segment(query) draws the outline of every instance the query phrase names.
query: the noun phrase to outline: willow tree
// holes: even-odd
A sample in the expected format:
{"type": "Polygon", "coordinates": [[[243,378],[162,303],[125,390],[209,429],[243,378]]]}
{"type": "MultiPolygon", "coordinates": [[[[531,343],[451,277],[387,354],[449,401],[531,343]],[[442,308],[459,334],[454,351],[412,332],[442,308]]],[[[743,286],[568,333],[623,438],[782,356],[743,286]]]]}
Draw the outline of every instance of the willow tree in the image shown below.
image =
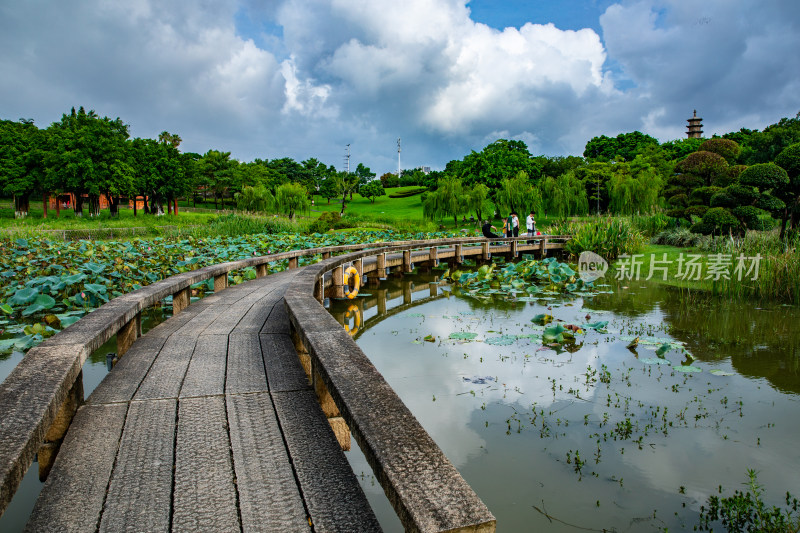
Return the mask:
{"type": "Polygon", "coordinates": [[[468,191],[466,196],[467,208],[468,212],[474,212],[478,220],[482,222],[484,213],[488,213],[492,210],[492,205],[489,199],[490,190],[485,184],[477,184],[468,191]]]}
{"type": "Polygon", "coordinates": [[[583,215],[588,214],[589,206],[585,184],[575,176],[572,170],[556,178],[548,177],[541,184],[543,201],[546,211],[549,215],[564,218],[570,216],[583,215]]]}
{"type": "Polygon", "coordinates": [[[310,208],[310,201],[305,188],[300,183],[285,183],[277,188],[275,195],[275,203],[277,208],[280,212],[286,214],[293,221],[296,211],[307,210],[310,208]]]}
{"type": "Polygon", "coordinates": [[[511,179],[505,178],[501,181],[494,198],[494,202],[497,207],[503,214],[511,212],[524,213],[541,211],[542,207],[542,196],[538,188],[531,183],[526,172],[520,171],[511,179]]]}
{"type": "Polygon", "coordinates": [[[237,207],[242,210],[254,212],[265,212],[273,208],[275,203],[275,199],[268,189],[262,184],[258,184],[254,186],[244,186],[241,192],[235,194],[235,198],[237,203],[237,207]]]}
{"type": "Polygon", "coordinates": [[[467,195],[464,191],[461,180],[452,176],[448,176],[437,181],[437,190],[429,193],[426,199],[423,203],[423,216],[428,219],[432,220],[447,216],[452,216],[457,226],[459,215],[467,212],[467,195]]]}
{"type": "Polygon", "coordinates": [[[663,185],[663,181],[655,168],[645,164],[638,165],[632,164],[621,164],[617,172],[613,174],[608,183],[608,190],[610,201],[609,210],[615,214],[631,215],[641,213],[650,213],[658,204],[659,193],[663,185]]]}

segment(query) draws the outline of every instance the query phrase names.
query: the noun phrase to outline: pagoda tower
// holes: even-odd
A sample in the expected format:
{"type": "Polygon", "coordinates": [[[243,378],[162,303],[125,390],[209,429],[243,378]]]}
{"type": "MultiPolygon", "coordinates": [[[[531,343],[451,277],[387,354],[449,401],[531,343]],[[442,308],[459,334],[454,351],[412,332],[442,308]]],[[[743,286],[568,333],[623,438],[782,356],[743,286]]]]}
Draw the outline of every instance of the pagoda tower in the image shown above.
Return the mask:
{"type": "Polygon", "coordinates": [[[689,124],[687,127],[687,138],[702,138],[702,118],[697,117],[696,109],[694,110],[693,117],[687,120],[689,124]]]}

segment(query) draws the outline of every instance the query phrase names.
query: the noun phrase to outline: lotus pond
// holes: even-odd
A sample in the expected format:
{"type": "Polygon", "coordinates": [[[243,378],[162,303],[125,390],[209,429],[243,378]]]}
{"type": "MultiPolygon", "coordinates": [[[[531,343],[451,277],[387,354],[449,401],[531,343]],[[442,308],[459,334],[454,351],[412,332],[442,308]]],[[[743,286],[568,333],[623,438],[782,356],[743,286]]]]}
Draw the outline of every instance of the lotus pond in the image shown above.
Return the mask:
{"type": "MultiPolygon", "coordinates": [[[[332,301],[330,311],[352,330],[359,345],[495,515],[501,531],[692,531],[709,496],[728,497],[748,480],[748,468],[757,471],[766,504],[785,507],[786,492],[800,494],[800,425],[800,309],[778,305],[737,304],[648,282],[598,280],[593,287],[542,287],[532,291],[502,279],[502,265],[496,267],[501,283],[481,283],[479,278],[464,285],[447,281],[429,285],[440,278],[425,274],[383,281],[379,288],[364,288],[355,302],[332,301]]],[[[356,446],[348,456],[386,530],[401,531],[399,523],[356,446]]]]}

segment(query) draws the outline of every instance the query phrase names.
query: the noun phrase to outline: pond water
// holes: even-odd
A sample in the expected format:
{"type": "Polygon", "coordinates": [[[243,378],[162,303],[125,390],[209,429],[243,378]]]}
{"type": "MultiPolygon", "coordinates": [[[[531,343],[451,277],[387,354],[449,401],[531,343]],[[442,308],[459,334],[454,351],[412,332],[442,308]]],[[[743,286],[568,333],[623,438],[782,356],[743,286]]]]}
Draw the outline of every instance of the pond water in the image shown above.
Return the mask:
{"type": "MultiPolygon", "coordinates": [[[[500,531],[691,531],[708,496],[744,488],[748,467],[756,470],[768,504],[782,505],[786,491],[800,495],[800,426],[800,310],[794,307],[729,303],[647,282],[607,283],[596,296],[529,301],[477,300],[446,284],[430,285],[431,277],[410,276],[383,282],[380,288],[364,288],[356,302],[333,301],[330,311],[352,331],[363,350],[497,518],[500,531]],[[541,345],[542,327],[531,323],[531,318],[544,312],[571,325],[608,320],[605,330],[584,329],[567,351],[541,345]],[[637,336],[639,345],[627,348],[637,336]]],[[[402,530],[358,449],[347,454],[386,530],[402,530]]]]}

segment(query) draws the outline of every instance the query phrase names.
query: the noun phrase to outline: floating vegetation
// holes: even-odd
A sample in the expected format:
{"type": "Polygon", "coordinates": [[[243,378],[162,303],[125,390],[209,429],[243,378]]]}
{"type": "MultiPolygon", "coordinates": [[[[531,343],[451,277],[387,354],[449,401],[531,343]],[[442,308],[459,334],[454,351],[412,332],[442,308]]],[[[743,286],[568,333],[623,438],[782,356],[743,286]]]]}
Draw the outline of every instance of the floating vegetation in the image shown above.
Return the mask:
{"type": "Polygon", "coordinates": [[[515,335],[499,335],[501,336],[490,337],[486,338],[484,342],[487,344],[497,346],[507,346],[513,344],[519,338],[515,335]]]}
{"type": "Polygon", "coordinates": [[[445,272],[441,278],[451,280],[462,293],[481,299],[497,295],[516,299],[524,298],[528,301],[539,299],[552,299],[558,295],[579,293],[585,296],[595,294],[592,283],[583,281],[569,264],[560,262],[552,257],[541,260],[536,260],[527,256],[523,261],[506,263],[501,267],[495,263],[484,265],[472,272],[466,272],[459,270],[445,272]]]}
{"type": "Polygon", "coordinates": [[[479,334],[472,332],[454,332],[449,334],[449,339],[461,340],[465,340],[470,341],[475,339],[479,334]]]}

